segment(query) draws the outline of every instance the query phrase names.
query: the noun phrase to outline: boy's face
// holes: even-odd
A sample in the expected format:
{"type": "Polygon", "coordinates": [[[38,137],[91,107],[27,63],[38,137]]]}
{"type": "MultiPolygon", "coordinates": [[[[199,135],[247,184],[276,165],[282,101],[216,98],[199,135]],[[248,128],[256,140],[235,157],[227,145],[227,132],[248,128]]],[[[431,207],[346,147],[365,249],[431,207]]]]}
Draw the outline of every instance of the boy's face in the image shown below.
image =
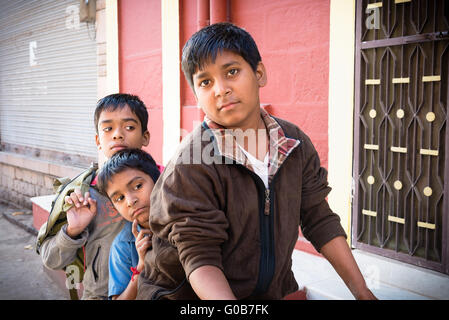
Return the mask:
{"type": "Polygon", "coordinates": [[[214,63],[210,62],[201,70],[198,70],[193,76],[193,83],[195,93],[198,103],[208,117],[213,121],[227,128],[232,129],[240,128],[246,130],[260,118],[259,88],[265,86],[266,82],[266,73],[263,65],[260,61],[255,72],[240,55],[225,50],[218,54],[214,63]]]}
{"type": "Polygon", "coordinates": [[[149,142],[149,133],[147,130],[142,134],[141,124],[139,119],[131,110],[128,105],[123,108],[118,108],[113,111],[105,110],[100,114],[98,124],[98,133],[96,136],[96,142],[98,149],[102,151],[105,156],[109,158],[119,150],[127,148],[135,148],[140,149],[144,146],[147,146],[149,142]]]}
{"type": "Polygon", "coordinates": [[[119,173],[115,174],[108,183],[106,188],[106,192],[108,196],[117,210],[126,220],[131,222],[136,218],[139,225],[144,228],[149,228],[150,200],[150,196],[154,186],[154,183],[151,177],[138,169],[128,168],[119,173]]]}

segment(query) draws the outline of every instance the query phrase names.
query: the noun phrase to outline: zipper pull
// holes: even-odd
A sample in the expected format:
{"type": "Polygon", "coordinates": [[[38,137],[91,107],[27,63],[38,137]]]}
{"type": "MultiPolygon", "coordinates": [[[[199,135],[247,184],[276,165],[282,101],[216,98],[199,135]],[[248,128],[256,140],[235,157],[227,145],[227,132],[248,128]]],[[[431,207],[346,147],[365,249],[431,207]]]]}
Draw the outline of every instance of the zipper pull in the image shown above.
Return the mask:
{"type": "Polygon", "coordinates": [[[270,193],[269,189],[266,189],[265,192],[265,204],[264,213],[265,215],[269,215],[270,213],[270,193]]]}

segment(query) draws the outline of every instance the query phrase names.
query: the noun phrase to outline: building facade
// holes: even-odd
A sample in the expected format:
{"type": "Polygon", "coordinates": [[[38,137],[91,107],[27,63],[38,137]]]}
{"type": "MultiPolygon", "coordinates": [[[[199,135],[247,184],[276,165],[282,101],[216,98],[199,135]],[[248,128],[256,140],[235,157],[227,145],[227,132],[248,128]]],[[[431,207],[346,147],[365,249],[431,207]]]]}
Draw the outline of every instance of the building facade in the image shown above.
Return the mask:
{"type": "MultiPolygon", "coordinates": [[[[262,107],[274,115],[296,124],[309,135],[317,150],[323,167],[328,169],[329,184],[333,189],[328,198],[331,207],[339,215],[351,246],[381,257],[387,257],[449,275],[449,156],[445,151],[449,146],[446,124],[448,119],[448,4],[444,1],[397,0],[393,1],[357,0],[115,0],[95,1],[95,22],[80,22],[73,17],[82,12],[79,2],[67,0],[57,8],[44,1],[0,2],[11,11],[2,10],[1,63],[0,127],[2,148],[0,154],[2,199],[29,204],[28,197],[51,194],[51,179],[58,176],[72,176],[97,158],[94,142],[93,115],[96,100],[109,93],[124,92],[139,95],[148,107],[151,139],[147,149],[160,164],[167,162],[183,137],[201,122],[203,115],[180,69],[181,50],[188,38],[201,27],[215,22],[230,21],[248,30],[258,45],[268,76],[267,86],[260,90],[262,107]],[[26,9],[41,12],[41,25],[48,19],[47,28],[39,29],[26,14],[26,9]],[[53,24],[41,7],[45,7],[59,17],[53,24]],[[58,37],[66,43],[50,42],[58,37]],[[69,72],[70,66],[82,72],[69,72]],[[56,67],[44,69],[51,62],[56,67]]],[[[318,255],[306,240],[300,236],[296,248],[318,255]]]]}

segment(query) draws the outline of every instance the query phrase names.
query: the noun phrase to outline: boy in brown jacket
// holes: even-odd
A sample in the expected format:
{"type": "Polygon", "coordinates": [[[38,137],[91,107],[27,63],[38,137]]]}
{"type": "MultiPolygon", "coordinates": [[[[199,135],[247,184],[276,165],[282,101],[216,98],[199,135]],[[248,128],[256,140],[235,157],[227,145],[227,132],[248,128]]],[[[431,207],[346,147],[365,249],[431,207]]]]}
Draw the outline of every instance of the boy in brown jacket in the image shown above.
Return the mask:
{"type": "Polygon", "coordinates": [[[272,116],[260,108],[259,91],[267,82],[267,75],[255,42],[247,32],[229,23],[218,23],[204,28],[194,34],[184,46],[182,58],[182,69],[205,115],[205,121],[183,140],[177,153],[171,160],[152,191],[150,225],[153,232],[153,249],[145,256],[145,272],[139,276],[138,299],[174,298],[187,299],[195,297],[202,299],[281,299],[298,289],[292,270],[292,253],[301,227],[304,235],[330,262],[357,299],[375,299],[365,282],[345,240],[346,235],[340,224],[338,215],[332,212],[325,199],[329,191],[326,170],[320,166],[320,160],[309,138],[295,125],[272,116]]]}

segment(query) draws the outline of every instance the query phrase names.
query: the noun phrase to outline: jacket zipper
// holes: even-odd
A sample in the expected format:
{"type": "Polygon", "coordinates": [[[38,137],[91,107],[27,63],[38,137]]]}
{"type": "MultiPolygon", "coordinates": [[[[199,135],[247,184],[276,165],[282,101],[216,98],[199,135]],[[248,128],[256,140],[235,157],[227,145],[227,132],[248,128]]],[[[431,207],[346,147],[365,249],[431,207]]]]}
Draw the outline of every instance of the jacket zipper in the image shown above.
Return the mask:
{"type": "Polygon", "coordinates": [[[261,238],[264,244],[262,246],[263,250],[260,262],[260,273],[257,287],[258,289],[258,293],[261,294],[265,293],[268,289],[271,282],[273,278],[275,265],[275,255],[273,250],[274,246],[274,240],[273,231],[274,227],[273,223],[274,217],[272,213],[272,209],[271,192],[268,187],[265,191],[265,204],[263,214],[264,215],[260,214],[261,222],[261,232],[262,230],[261,238]]]}
{"type": "MultiPolygon", "coordinates": [[[[269,197],[272,192],[269,187],[265,189],[265,185],[259,176],[242,164],[237,162],[233,159],[224,156],[222,157],[227,158],[246,169],[253,177],[257,185],[261,186],[264,191],[264,199],[263,208],[259,211],[260,221],[261,256],[259,263],[259,272],[258,279],[253,295],[259,295],[266,292],[273,278],[275,265],[274,246],[274,221],[273,214],[270,214],[272,210],[271,207],[271,200],[274,196],[269,197]]],[[[271,182],[273,184],[280,168],[279,167],[271,182]]],[[[210,129],[203,120],[202,125],[205,129],[210,129]]]]}
{"type": "Polygon", "coordinates": [[[266,190],[265,188],[265,200],[264,213],[265,215],[269,215],[270,213],[270,191],[268,187],[266,190]]]}
{"type": "Polygon", "coordinates": [[[272,197],[270,187],[266,188],[263,182],[258,175],[245,167],[249,171],[259,188],[264,190],[262,199],[263,199],[262,205],[259,212],[260,226],[261,254],[259,262],[259,273],[256,287],[253,293],[255,295],[260,295],[267,291],[274,275],[275,259],[273,250],[274,246],[273,225],[273,217],[271,205],[272,203],[271,199],[272,197]]]}

